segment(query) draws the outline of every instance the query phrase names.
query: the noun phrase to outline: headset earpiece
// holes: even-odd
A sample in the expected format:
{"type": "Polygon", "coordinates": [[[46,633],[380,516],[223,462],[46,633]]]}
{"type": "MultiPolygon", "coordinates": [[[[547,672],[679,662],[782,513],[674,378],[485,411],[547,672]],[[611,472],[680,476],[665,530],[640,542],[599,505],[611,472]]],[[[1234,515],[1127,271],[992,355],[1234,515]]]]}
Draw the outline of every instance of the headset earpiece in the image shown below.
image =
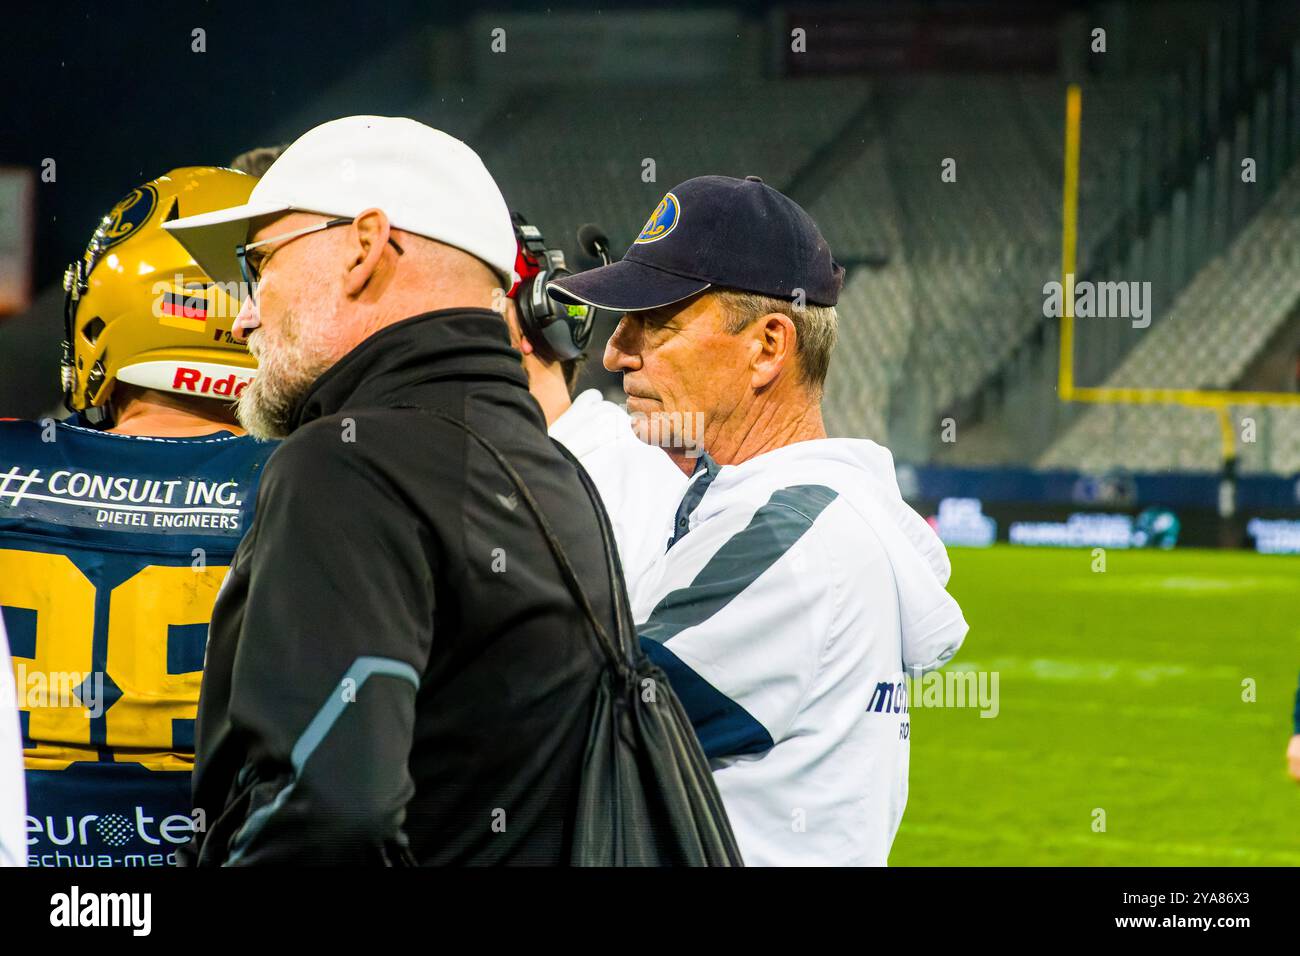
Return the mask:
{"type": "Polygon", "coordinates": [[[513,218],[523,268],[520,272],[521,280],[514,296],[522,332],[541,356],[548,361],[567,361],[581,356],[591,340],[596,310],[583,306],[566,306],[551,298],[545,290],[549,282],[570,274],[566,267],[562,250],[548,249],[539,229],[527,223],[520,214],[514,213],[513,218]]]}

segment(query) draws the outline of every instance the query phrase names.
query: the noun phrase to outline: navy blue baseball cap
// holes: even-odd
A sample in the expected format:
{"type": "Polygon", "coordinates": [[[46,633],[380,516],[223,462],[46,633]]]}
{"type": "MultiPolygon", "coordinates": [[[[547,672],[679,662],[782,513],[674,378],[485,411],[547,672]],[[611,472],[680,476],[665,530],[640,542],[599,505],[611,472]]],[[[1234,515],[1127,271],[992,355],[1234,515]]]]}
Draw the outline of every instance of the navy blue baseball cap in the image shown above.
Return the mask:
{"type": "Polygon", "coordinates": [[[832,257],[829,247],[813,220],[798,204],[752,175],[743,179],[712,175],[690,179],[667,192],[621,261],[549,282],[546,291],[561,303],[587,305],[616,312],[634,312],[662,307],[688,298],[715,286],[793,300],[802,288],[806,302],[821,306],[835,306],[843,284],[844,270],[832,257]]]}

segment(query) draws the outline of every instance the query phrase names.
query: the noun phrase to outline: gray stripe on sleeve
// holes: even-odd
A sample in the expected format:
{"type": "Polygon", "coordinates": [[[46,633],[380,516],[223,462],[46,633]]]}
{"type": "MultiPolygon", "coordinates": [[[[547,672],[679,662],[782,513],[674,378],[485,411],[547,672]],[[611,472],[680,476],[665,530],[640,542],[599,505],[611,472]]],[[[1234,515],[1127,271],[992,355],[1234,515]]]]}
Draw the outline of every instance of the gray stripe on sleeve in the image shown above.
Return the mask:
{"type": "Polygon", "coordinates": [[[722,609],[786,554],[838,495],[833,489],[819,485],[799,485],[778,490],[754,513],[746,527],[726,541],[689,584],[666,595],[637,629],[641,638],[663,643],[685,630],[708,619],[722,609]]]}
{"type": "MultiPolygon", "coordinates": [[[[336,687],[298,739],[291,751],[293,779],[276,797],[274,801],[251,814],[232,840],[231,852],[226,864],[237,862],[251,842],[290,797],[304,766],[314,752],[327,736],[348,703],[336,687]]],[[[363,656],[356,659],[339,682],[339,686],[349,679],[354,680],[357,692],[371,676],[388,676],[407,680],[418,690],[419,676],[414,667],[408,663],[394,659],[372,656],[363,656]]]]}

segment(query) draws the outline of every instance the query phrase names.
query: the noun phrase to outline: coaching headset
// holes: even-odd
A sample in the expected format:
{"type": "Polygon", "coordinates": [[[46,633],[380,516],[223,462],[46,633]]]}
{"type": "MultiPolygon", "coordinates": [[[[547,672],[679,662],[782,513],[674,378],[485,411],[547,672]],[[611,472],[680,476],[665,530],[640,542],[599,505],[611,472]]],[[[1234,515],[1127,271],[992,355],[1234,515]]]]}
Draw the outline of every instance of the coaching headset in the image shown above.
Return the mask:
{"type": "MultiPolygon", "coordinates": [[[[512,213],[518,251],[516,269],[521,280],[510,295],[516,302],[521,330],[541,356],[548,361],[568,361],[576,358],[584,352],[591,338],[598,310],[585,305],[564,305],[551,298],[546,292],[547,282],[572,274],[566,267],[563,250],[548,249],[540,229],[528,223],[520,213],[512,213]]],[[[604,264],[609,264],[608,240],[599,228],[586,223],[577,232],[579,246],[589,255],[600,258],[604,264]]]]}

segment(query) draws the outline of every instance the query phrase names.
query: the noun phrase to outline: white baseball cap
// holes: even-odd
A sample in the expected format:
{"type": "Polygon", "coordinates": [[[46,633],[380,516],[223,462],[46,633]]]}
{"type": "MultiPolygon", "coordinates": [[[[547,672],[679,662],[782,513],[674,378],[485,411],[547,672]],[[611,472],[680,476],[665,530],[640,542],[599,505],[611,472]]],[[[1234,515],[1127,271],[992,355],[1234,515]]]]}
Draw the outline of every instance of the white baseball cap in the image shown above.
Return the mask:
{"type": "Polygon", "coordinates": [[[248,241],[248,220],[264,215],[296,211],[351,218],[372,207],[384,210],[393,227],[456,247],[481,259],[499,275],[507,289],[519,280],[514,271],[517,248],[511,217],[502,193],[476,153],[461,140],[408,118],[360,115],[333,120],[308,131],[287,148],[267,170],[244,205],[174,220],[163,224],[191,254],[202,269],[217,283],[240,282],[241,275],[234,247],[248,241]]]}

